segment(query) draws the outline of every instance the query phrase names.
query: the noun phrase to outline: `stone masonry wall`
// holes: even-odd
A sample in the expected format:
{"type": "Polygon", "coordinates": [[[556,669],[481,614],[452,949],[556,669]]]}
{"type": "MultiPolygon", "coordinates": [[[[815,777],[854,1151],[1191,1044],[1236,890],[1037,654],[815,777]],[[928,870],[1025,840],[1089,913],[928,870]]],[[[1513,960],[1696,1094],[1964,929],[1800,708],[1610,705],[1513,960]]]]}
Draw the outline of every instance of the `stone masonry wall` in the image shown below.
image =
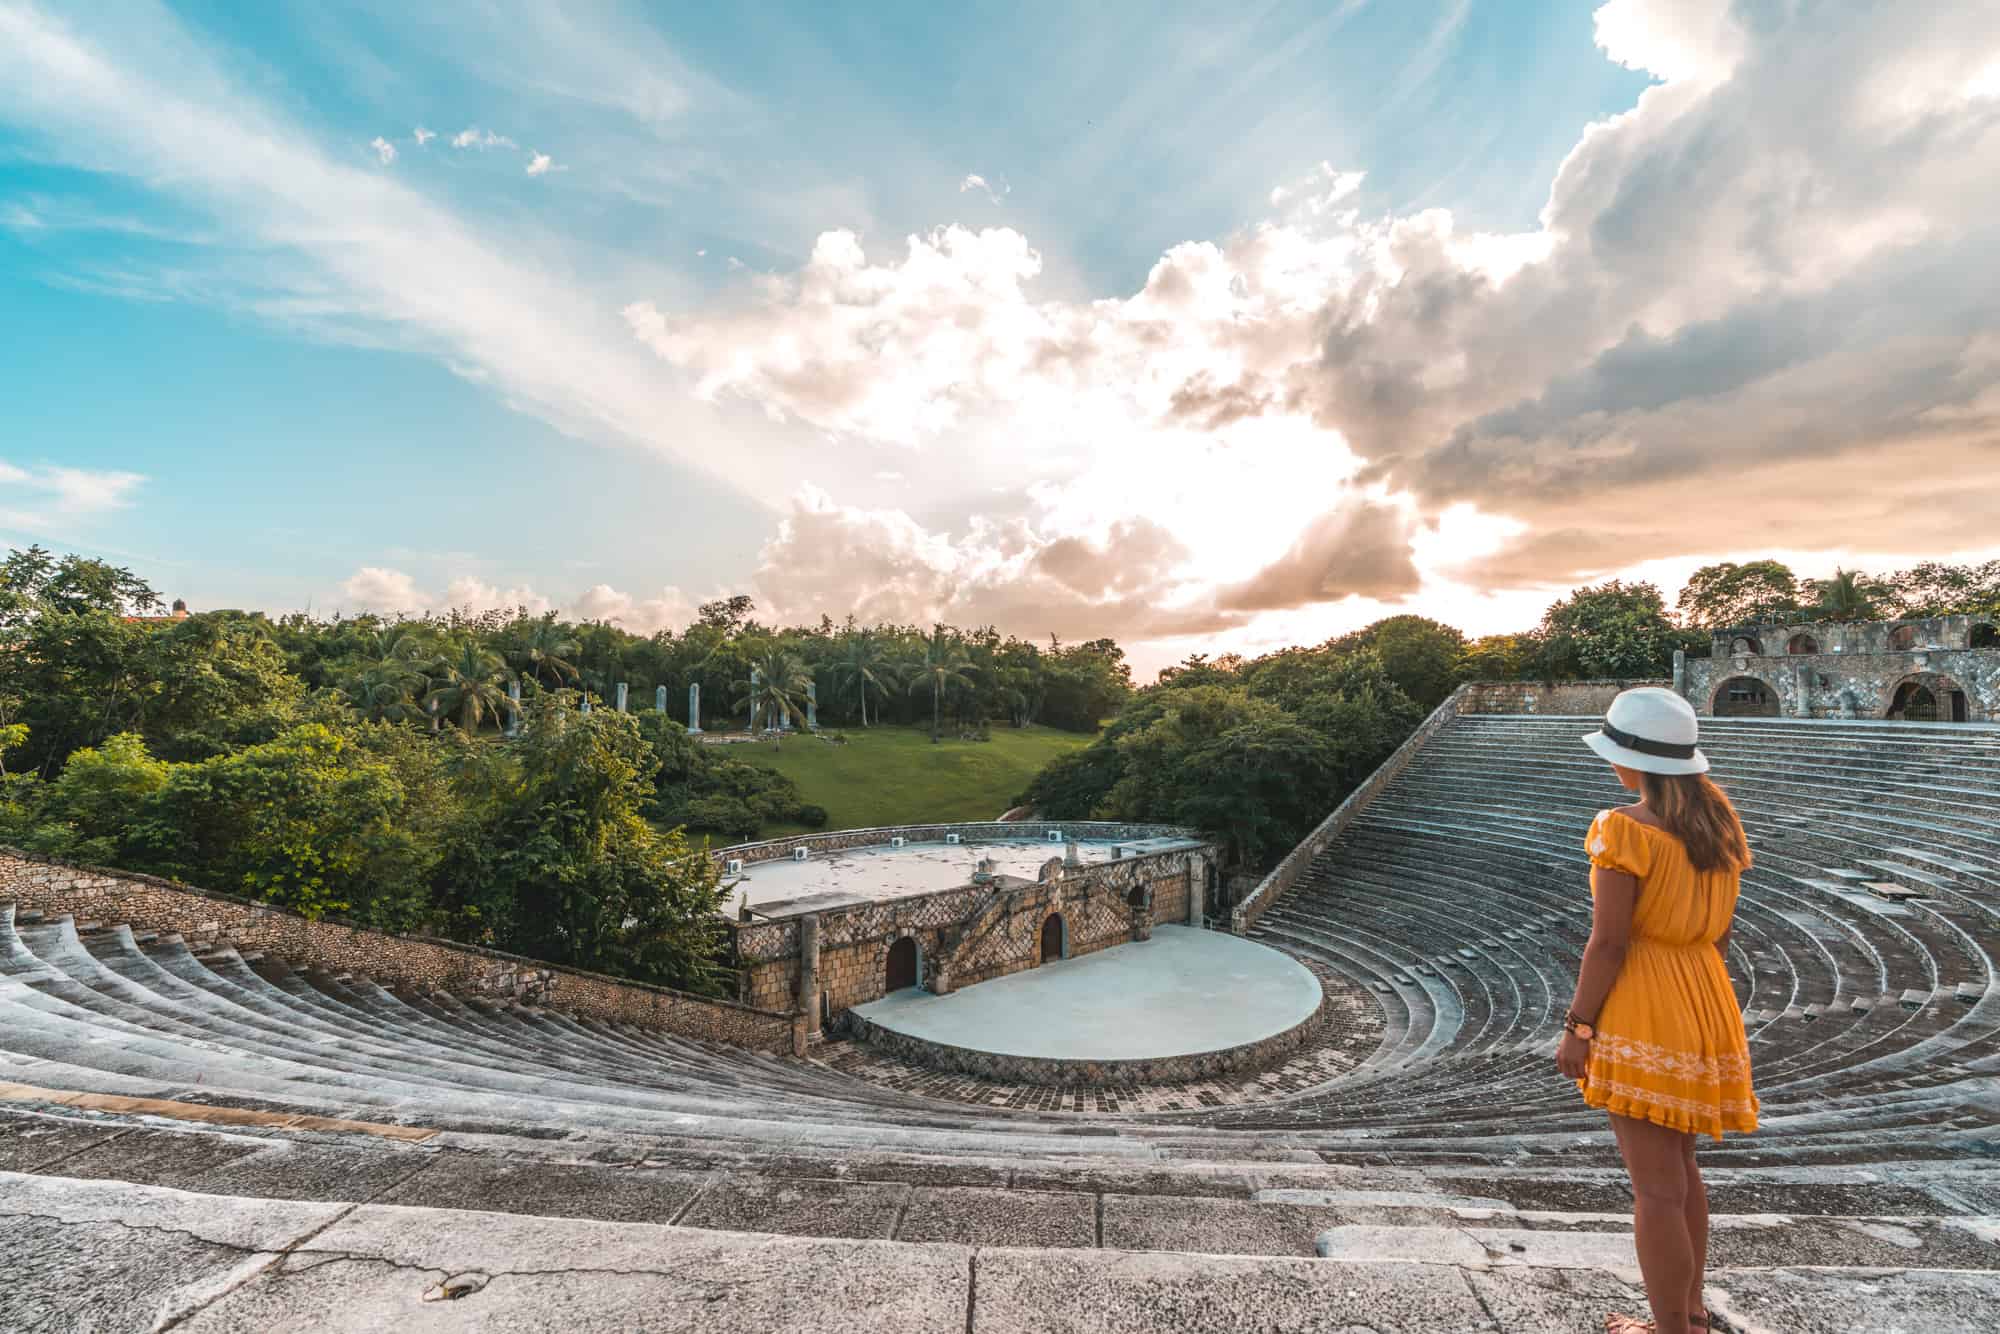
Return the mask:
{"type": "Polygon", "coordinates": [[[275,955],[296,967],[362,974],[391,989],[533,1004],[600,1020],[648,1025],[679,1034],[776,1054],[794,1052],[805,1031],[790,1013],[772,1012],[427,937],[389,933],[328,918],[310,919],[283,908],[227,896],[145,875],[62,864],[0,847],[0,900],[13,900],[20,909],[73,914],[78,920],[129,924],[136,930],[181,934],[192,947],[225,946],[275,955]]]}
{"type": "Polygon", "coordinates": [[[1701,716],[1713,716],[1718,693],[1729,680],[1746,677],[1759,681],[1777,699],[1779,717],[1884,719],[1893,705],[1898,687],[1912,680],[1933,691],[1940,707],[1940,721],[1950,721],[1949,692],[1958,689],[1967,695],[1967,721],[2000,721],[2000,649],[1919,649],[1911,651],[1740,655],[1687,661],[1685,695],[1701,716]]]}
{"type": "Polygon", "coordinates": [[[1009,876],[926,895],[911,895],[819,912],[818,997],[798,997],[802,969],[800,919],[755,923],[738,928],[739,1000],[760,1009],[804,1009],[817,1003],[834,1016],[886,994],[888,953],[899,939],[916,941],[921,985],[941,993],[1039,965],[1041,926],[1052,912],[1064,915],[1068,958],[1148,936],[1154,923],[1187,921],[1190,883],[1201,884],[1217,849],[1207,846],[1063,868],[1053,844],[1051,861],[1038,881],[1009,876]],[[1136,908],[1129,903],[1134,890],[1141,889],[1147,905],[1136,908]]]}
{"type": "Polygon", "coordinates": [[[1529,682],[1476,682],[1465,685],[1457,711],[1462,714],[1510,715],[1602,715],[1614,697],[1623,690],[1645,686],[1672,688],[1671,680],[1597,680],[1551,683],[1529,682]]]}

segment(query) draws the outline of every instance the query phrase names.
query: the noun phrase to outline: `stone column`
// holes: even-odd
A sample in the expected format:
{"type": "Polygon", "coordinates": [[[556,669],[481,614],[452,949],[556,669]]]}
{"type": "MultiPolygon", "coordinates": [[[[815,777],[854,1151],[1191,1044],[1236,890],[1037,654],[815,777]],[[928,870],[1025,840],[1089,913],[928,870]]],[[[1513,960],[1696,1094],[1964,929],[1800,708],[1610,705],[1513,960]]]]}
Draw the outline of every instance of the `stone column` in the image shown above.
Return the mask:
{"type": "Polygon", "coordinates": [[[623,713],[628,711],[628,683],[620,681],[615,685],[615,708],[617,712],[623,713]]]}
{"type": "Polygon", "coordinates": [[[521,691],[520,680],[516,677],[509,680],[508,693],[510,703],[509,716],[506,732],[507,736],[518,736],[520,731],[521,691]]]}
{"type": "Polygon", "coordinates": [[[760,710],[760,702],[757,696],[757,692],[761,683],[760,671],[753,667],[751,671],[750,684],[752,694],[750,706],[749,729],[754,735],[758,730],[758,722],[760,710]]]}
{"type": "Polygon", "coordinates": [[[656,686],[655,699],[655,711],[665,714],[667,708],[668,692],[664,685],[656,686]]]}
{"type": "Polygon", "coordinates": [[[1672,682],[1674,692],[1685,698],[1687,694],[1686,681],[1686,655],[1684,649],[1677,648],[1673,651],[1672,668],[1672,682]]]}
{"type": "Polygon", "coordinates": [[[1808,664],[1795,665],[1796,691],[1795,712],[1799,718],[1809,718],[1813,717],[1812,704],[1812,696],[1815,672],[1808,664]]]}
{"type": "Polygon", "coordinates": [[[807,686],[807,719],[806,724],[809,730],[818,731],[816,715],[816,682],[809,682],[807,686]]]}
{"type": "Polygon", "coordinates": [[[591,712],[591,701],[588,693],[584,693],[581,698],[580,707],[580,712],[584,714],[591,712]]]}
{"type": "Polygon", "coordinates": [[[700,683],[690,683],[689,690],[689,722],[688,731],[692,734],[700,734],[703,730],[700,724],[700,683]]]}
{"type": "Polygon", "coordinates": [[[818,914],[806,914],[799,919],[800,960],[798,1005],[807,1016],[806,1028],[809,1034],[818,1034],[821,1029],[819,970],[819,932],[820,920],[818,914]]]}
{"type": "Polygon", "coordinates": [[[1187,924],[1192,927],[1201,927],[1204,917],[1205,877],[1202,873],[1206,862],[1200,857],[1191,854],[1185,874],[1188,888],[1187,896],[1188,908],[1187,924]]]}

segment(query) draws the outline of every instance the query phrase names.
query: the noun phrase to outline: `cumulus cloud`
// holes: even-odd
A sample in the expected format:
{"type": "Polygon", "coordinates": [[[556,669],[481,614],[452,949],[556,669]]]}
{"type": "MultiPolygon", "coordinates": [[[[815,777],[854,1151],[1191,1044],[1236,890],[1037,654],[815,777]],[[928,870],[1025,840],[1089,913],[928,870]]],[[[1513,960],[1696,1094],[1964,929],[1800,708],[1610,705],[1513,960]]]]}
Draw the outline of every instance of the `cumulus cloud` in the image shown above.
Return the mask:
{"type": "Polygon", "coordinates": [[[483,131],[475,126],[464,129],[450,139],[451,146],[458,149],[476,148],[482,150],[499,147],[513,149],[519,145],[512,139],[489,130],[483,131]]]}
{"type": "Polygon", "coordinates": [[[1011,187],[1002,181],[997,188],[985,177],[978,174],[967,174],[961,180],[958,187],[960,194],[975,191],[982,193],[993,203],[997,205],[1001,203],[1003,197],[1011,192],[1011,187]]]}
{"type": "Polygon", "coordinates": [[[421,147],[425,146],[433,139],[437,137],[436,132],[420,126],[414,129],[413,134],[414,141],[421,147]]]}
{"type": "Polygon", "coordinates": [[[536,151],[530,149],[530,157],[525,169],[526,175],[537,176],[545,174],[550,171],[554,164],[550,155],[536,151]]]}
{"type": "Polygon", "coordinates": [[[395,161],[397,156],[397,150],[394,144],[380,136],[376,136],[370,143],[369,147],[374,150],[381,165],[387,166],[395,161]]]}
{"type": "Polygon", "coordinates": [[[1244,581],[1220,591],[1219,605],[1236,612],[1287,609],[1349,597],[1390,599],[1416,592],[1422,582],[1412,556],[1409,517],[1398,507],[1381,503],[1359,502],[1316,518],[1284,555],[1244,581]]]}
{"type": "Polygon", "coordinates": [[[566,602],[560,602],[525,584],[504,588],[469,574],[452,577],[441,591],[433,592],[405,571],[389,567],[362,566],[340,586],[350,610],[389,614],[521,612],[534,617],[553,611],[576,620],[609,622],[641,635],[683,626],[695,619],[696,602],[671,585],[651,596],[635,595],[602,583],[591,585],[566,602]]]}
{"type": "Polygon", "coordinates": [[[668,586],[652,597],[638,596],[599,583],[584,591],[570,606],[569,613],[579,620],[610,622],[636,634],[649,635],[664,629],[676,629],[691,623],[697,610],[696,604],[676,587],[668,586]]]}
{"type": "Polygon", "coordinates": [[[418,589],[412,576],[402,571],[384,567],[364,566],[359,569],[342,584],[342,591],[355,610],[394,614],[419,612],[432,607],[432,600],[418,589]]]}

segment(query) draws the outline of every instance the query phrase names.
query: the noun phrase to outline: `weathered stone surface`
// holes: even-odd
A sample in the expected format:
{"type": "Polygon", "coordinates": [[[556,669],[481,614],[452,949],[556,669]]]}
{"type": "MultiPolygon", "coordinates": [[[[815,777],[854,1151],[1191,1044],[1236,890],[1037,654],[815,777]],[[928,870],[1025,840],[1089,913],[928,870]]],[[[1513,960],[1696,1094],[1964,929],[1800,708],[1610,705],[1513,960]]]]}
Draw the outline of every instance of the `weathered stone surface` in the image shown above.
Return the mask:
{"type": "Polygon", "coordinates": [[[901,1185],[812,1181],[784,1181],[751,1177],[730,1177],[703,1193],[681,1219],[682,1226],[731,1231],[805,1235],[825,1237],[887,1238],[899,1210],[909,1196],[910,1188],[901,1185]]]}
{"type": "Polygon", "coordinates": [[[1393,1334],[1440,1331],[1463,1334],[1495,1327],[1457,1270],[1415,1265],[1332,1264],[1300,1260],[997,1250],[978,1253],[972,1329],[975,1334],[1231,1334],[1241,1331],[1283,1331],[1287,1334],[1393,1334]]]}
{"type": "Polygon", "coordinates": [[[1788,1269],[1712,1273],[1708,1291],[1712,1309],[1730,1319],[1738,1329],[1783,1331],[1787,1334],[1856,1334],[1860,1331],[1879,1331],[1883,1334],[1990,1334],[2000,1307],[2000,1275],[1909,1270],[1846,1272],[1788,1269]]]}
{"type": "Polygon", "coordinates": [[[650,1168],[530,1161],[486,1155],[450,1154],[434,1157],[423,1170],[373,1200],[377,1203],[631,1222],[672,1223],[708,1180],[701,1174],[650,1168]]]}
{"type": "Polygon", "coordinates": [[[423,1169],[429,1157],[414,1149],[368,1152],[283,1139],[267,1139],[211,1133],[186,1133],[136,1128],[60,1162],[53,1170],[66,1177],[118,1181],[169,1187],[212,1194],[315,1201],[362,1201],[423,1169]]]}
{"type": "Polygon", "coordinates": [[[0,1171],[32,1172],[60,1162],[127,1129],[120,1125],[89,1122],[34,1113],[0,1111],[0,1171]]]}
{"type": "Polygon", "coordinates": [[[1181,1251],[1215,1255],[1313,1256],[1317,1233],[1342,1219],[1337,1211],[1320,1207],[1210,1199],[1142,1197],[1108,1195],[1103,1198],[1103,1245],[1109,1248],[1150,1251],[1181,1251]]]}
{"type": "Polygon", "coordinates": [[[918,1188],[913,1192],[896,1235],[898,1240],[913,1242],[947,1242],[988,1246],[1024,1246],[1058,1248],[1088,1248],[1096,1245],[1096,1201],[1094,1196],[1076,1193],[950,1188],[918,1188]]]}
{"type": "Polygon", "coordinates": [[[651,1226],[372,1206],[358,1209],[271,1270],[199,1312],[184,1328],[189,1331],[450,1331],[543,1330],[570,1333],[642,1330],[679,1334],[921,1334],[964,1329],[970,1258],[962,1248],[725,1235],[651,1226]]]}

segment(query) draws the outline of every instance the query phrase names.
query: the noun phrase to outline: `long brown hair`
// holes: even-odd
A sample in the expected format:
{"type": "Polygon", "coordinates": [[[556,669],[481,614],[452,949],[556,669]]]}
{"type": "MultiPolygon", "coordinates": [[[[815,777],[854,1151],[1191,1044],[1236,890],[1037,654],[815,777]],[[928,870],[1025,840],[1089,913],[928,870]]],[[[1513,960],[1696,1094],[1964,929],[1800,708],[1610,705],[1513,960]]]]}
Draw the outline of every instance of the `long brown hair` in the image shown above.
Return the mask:
{"type": "Polygon", "coordinates": [[[1742,871],[1752,864],[1744,828],[1730,799],[1706,774],[1663,775],[1639,771],[1640,791],[1647,809],[1657,816],[1666,830],[1681,840],[1696,871],[1742,871]]]}

